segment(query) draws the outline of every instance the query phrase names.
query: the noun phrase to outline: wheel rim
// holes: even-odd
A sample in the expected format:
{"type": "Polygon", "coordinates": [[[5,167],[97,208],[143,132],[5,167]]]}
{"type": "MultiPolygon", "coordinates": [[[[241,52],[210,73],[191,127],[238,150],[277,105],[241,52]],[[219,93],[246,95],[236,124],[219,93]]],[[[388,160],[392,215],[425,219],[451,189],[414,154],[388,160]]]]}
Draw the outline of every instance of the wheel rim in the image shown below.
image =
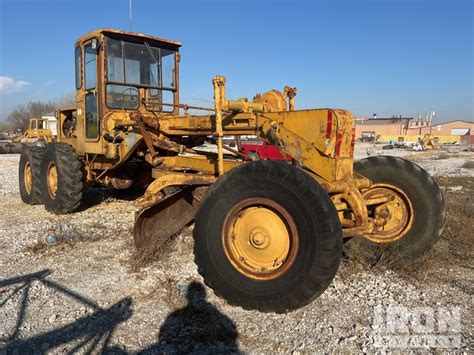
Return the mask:
{"type": "Polygon", "coordinates": [[[375,225],[373,232],[364,236],[368,239],[377,243],[392,243],[404,237],[413,226],[414,216],[414,211],[412,203],[406,194],[400,189],[390,184],[376,184],[363,194],[364,199],[370,199],[379,196],[389,196],[389,201],[378,205],[370,206],[369,213],[374,219],[384,222],[380,225],[375,225]]]}
{"type": "Polygon", "coordinates": [[[222,237],[225,252],[228,259],[239,272],[250,278],[262,280],[269,280],[277,278],[286,273],[294,262],[298,253],[299,237],[295,222],[288,212],[279,204],[272,200],[265,198],[251,198],[242,201],[233,207],[228,214],[224,226],[222,237]]]}
{"type": "Polygon", "coordinates": [[[32,171],[31,167],[30,162],[26,162],[24,169],[24,183],[26,191],[29,194],[31,194],[33,181],[32,180],[32,171]]]}
{"type": "Polygon", "coordinates": [[[54,162],[50,162],[48,166],[47,175],[47,182],[49,194],[51,198],[55,199],[56,197],[58,186],[57,168],[54,162]]]}

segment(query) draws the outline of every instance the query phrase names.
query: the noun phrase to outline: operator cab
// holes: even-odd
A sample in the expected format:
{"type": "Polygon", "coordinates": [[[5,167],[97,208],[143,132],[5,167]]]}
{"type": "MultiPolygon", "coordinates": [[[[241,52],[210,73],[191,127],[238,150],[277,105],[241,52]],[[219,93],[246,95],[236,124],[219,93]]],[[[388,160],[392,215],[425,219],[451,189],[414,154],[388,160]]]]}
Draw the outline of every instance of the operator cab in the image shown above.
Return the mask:
{"type": "Polygon", "coordinates": [[[49,129],[49,124],[48,119],[39,118],[41,119],[35,118],[33,118],[29,120],[29,129],[32,130],[44,130],[49,129]]]}
{"type": "Polygon", "coordinates": [[[76,80],[76,101],[78,124],[84,118],[83,126],[76,129],[84,129],[84,138],[89,141],[98,141],[102,133],[101,120],[110,112],[128,112],[139,111],[143,113],[178,113],[179,49],[181,43],[135,33],[108,29],[99,29],[83,36],[76,42],[75,54],[76,80]]]}

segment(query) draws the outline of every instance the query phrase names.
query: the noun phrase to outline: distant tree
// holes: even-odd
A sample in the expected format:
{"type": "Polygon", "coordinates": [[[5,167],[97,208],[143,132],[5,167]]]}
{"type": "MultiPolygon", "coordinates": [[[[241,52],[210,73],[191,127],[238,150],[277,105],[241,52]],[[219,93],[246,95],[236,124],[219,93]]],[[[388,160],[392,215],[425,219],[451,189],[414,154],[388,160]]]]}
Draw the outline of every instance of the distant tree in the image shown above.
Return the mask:
{"type": "Polygon", "coordinates": [[[12,125],[2,122],[0,122],[0,140],[3,139],[7,139],[8,137],[8,133],[13,133],[15,130],[12,125]]]}
{"type": "Polygon", "coordinates": [[[75,95],[72,93],[60,97],[56,100],[55,101],[57,108],[65,106],[74,106],[76,102],[75,99],[75,95]]]}
{"type": "Polygon", "coordinates": [[[60,97],[53,101],[31,101],[24,105],[20,105],[15,108],[7,117],[7,121],[10,123],[14,130],[18,129],[23,131],[28,128],[30,118],[39,118],[42,116],[53,112],[57,109],[64,106],[71,106],[75,105],[75,98],[74,94],[69,94],[60,97]]]}
{"type": "Polygon", "coordinates": [[[14,130],[14,127],[10,124],[4,122],[0,122],[0,132],[10,132],[14,130]]]}
{"type": "Polygon", "coordinates": [[[31,101],[24,105],[20,105],[8,115],[7,120],[15,129],[19,129],[23,131],[28,128],[28,122],[30,118],[39,118],[44,115],[50,113],[54,111],[57,105],[52,102],[31,101]]]}

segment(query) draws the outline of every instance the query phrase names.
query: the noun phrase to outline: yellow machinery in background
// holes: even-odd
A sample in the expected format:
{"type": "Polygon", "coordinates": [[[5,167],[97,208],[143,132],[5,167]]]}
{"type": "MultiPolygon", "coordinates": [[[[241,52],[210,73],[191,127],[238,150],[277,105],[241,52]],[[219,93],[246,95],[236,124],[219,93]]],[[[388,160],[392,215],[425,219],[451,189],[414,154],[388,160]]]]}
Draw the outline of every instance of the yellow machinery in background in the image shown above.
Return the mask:
{"type": "Polygon", "coordinates": [[[338,109],[317,109],[295,110],[296,88],[285,87],[283,91],[273,90],[255,96],[253,100],[228,98],[225,77],[213,77],[214,107],[190,106],[179,102],[179,83],[180,43],[146,35],[102,28],[83,36],[75,43],[76,106],[63,108],[56,113],[58,124],[57,142],[23,151],[19,169],[20,194],[26,203],[43,203],[48,211],[59,214],[74,212],[82,205],[84,188],[92,184],[120,188],[142,187],[145,193],[134,202],[138,208],[134,230],[135,245],[143,253],[155,253],[169,238],[194,220],[195,260],[206,283],[229,302],[246,308],[264,311],[285,312],[308,304],[326,289],[336,274],[341,256],[343,240],[359,236],[394,250],[404,257],[417,257],[426,251],[439,239],[445,223],[444,199],[435,181],[417,165],[403,159],[391,157],[373,157],[354,163],[354,118],[349,111],[338,109]],[[275,145],[288,160],[283,162],[259,160],[243,154],[240,148],[240,136],[257,135],[275,145]],[[216,141],[215,151],[204,151],[198,147],[211,137],[216,141]],[[223,136],[235,136],[237,149],[224,145],[223,136]]]}
{"type": "Polygon", "coordinates": [[[439,145],[435,138],[432,134],[425,134],[421,140],[420,139],[420,143],[426,151],[426,149],[438,149],[439,147],[439,145]]]}
{"type": "Polygon", "coordinates": [[[54,142],[54,138],[52,132],[50,128],[48,119],[38,118],[30,118],[29,121],[29,127],[21,137],[19,137],[19,141],[24,145],[29,146],[44,146],[48,143],[54,142]]]}

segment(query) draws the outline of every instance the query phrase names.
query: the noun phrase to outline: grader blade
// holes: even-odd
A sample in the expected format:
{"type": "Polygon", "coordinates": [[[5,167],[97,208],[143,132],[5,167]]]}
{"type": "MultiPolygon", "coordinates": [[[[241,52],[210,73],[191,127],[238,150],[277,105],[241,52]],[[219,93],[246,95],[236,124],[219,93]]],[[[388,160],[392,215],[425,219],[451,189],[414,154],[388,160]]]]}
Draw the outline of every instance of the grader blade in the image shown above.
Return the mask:
{"type": "Polygon", "coordinates": [[[193,193],[194,189],[188,188],[175,193],[167,197],[157,204],[140,212],[136,219],[134,229],[134,240],[136,248],[141,252],[160,252],[174,234],[178,233],[183,228],[194,219],[198,204],[193,193]]]}

